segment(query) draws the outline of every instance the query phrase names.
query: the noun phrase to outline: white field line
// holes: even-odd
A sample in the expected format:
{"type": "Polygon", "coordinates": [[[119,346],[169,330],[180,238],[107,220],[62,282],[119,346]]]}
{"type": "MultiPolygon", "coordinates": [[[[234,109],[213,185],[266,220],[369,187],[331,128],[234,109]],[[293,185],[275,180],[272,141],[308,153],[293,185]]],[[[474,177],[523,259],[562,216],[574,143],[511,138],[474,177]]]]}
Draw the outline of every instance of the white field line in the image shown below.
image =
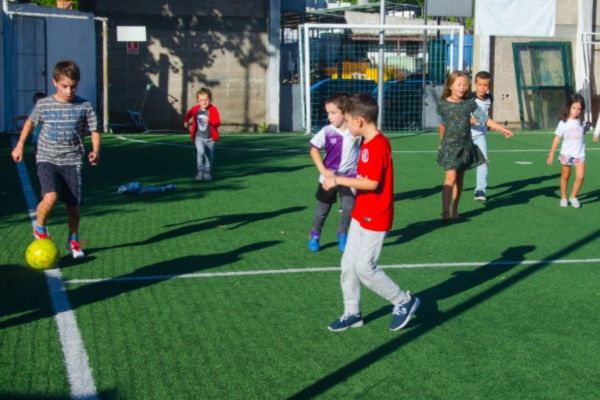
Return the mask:
{"type": "MultiPolygon", "coordinates": [[[[73,284],[71,285],[98,283],[111,283],[145,281],[162,281],[172,279],[191,279],[242,276],[275,275],[287,274],[308,273],[339,272],[341,267],[318,267],[316,268],[295,268],[226,272],[203,272],[174,275],[157,275],[127,276],[104,278],[70,279],[65,281],[65,284],[73,284]]],[[[485,262],[462,262],[440,263],[402,264],[379,266],[383,269],[406,269],[429,268],[445,268],[470,267],[524,265],[549,264],[581,264],[600,263],[600,259],[558,259],[552,260],[508,260],[485,262]]]]}
{"type": "MultiPolygon", "coordinates": [[[[75,315],[72,309],[66,293],[65,284],[59,269],[44,270],[46,281],[54,312],[66,369],[71,392],[71,398],[75,400],[98,400],[97,390],[94,381],[88,358],[76,320],[75,315]]],[[[37,200],[32,188],[30,179],[25,166],[23,162],[17,164],[17,169],[32,225],[35,221],[37,200]]],[[[17,140],[13,137],[13,146],[17,140]]]]}
{"type": "MultiPolygon", "coordinates": [[[[308,153],[308,144],[306,149],[286,149],[264,148],[247,148],[231,147],[227,146],[218,148],[220,151],[225,150],[225,151],[229,150],[249,152],[254,152],[267,151],[283,153],[296,153],[300,154],[304,153],[308,153]]],[[[157,142],[131,138],[120,135],[114,135],[117,139],[127,141],[138,143],[151,144],[166,146],[189,148],[195,150],[195,146],[176,143],[157,142]]],[[[547,153],[549,150],[547,147],[542,149],[502,149],[496,150],[492,149],[488,149],[488,153],[536,153],[543,152],[547,153]]],[[[438,150],[392,150],[392,153],[399,154],[436,154],[438,150]]],[[[600,147],[586,147],[586,151],[600,151],[600,147]]]]}

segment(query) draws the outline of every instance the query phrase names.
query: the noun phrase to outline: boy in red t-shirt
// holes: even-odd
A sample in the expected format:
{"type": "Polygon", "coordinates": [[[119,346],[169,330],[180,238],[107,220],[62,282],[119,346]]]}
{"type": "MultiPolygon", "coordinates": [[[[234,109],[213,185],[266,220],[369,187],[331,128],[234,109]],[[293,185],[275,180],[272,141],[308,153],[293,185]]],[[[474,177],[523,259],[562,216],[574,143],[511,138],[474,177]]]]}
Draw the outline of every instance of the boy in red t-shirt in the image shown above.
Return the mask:
{"type": "Polygon", "coordinates": [[[358,190],[349,230],[346,248],[341,261],[341,273],[340,282],[343,294],[344,314],[327,327],[332,331],[343,331],[350,327],[359,327],[364,324],[360,312],[360,282],[370,289],[393,304],[394,308],[389,329],[395,331],[405,327],[420,304],[419,298],[404,291],[385,274],[376,264],[387,232],[391,229],[393,218],[393,165],[390,145],[388,140],[377,128],[378,105],[370,95],[357,94],[350,97],[345,112],[347,127],[354,136],[363,135],[363,141],[360,149],[357,170],[358,174],[356,178],[337,176],[326,177],[322,187],[326,190],[340,185],[358,190]]]}

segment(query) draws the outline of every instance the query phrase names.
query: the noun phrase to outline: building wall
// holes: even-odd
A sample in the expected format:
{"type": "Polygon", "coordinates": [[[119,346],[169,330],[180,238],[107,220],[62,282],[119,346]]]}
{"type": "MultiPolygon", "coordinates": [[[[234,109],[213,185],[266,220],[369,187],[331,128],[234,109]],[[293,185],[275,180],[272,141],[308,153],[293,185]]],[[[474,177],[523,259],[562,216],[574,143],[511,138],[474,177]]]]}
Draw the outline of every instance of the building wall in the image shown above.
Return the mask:
{"type": "MultiPolygon", "coordinates": [[[[511,128],[520,128],[519,110],[512,44],[515,43],[537,41],[570,42],[572,51],[572,65],[575,69],[577,22],[578,24],[578,12],[577,3],[569,0],[557,0],[556,27],[555,36],[546,38],[534,37],[501,37],[497,36],[493,38],[491,51],[493,59],[491,63],[494,83],[493,87],[494,97],[493,118],[500,122],[508,122],[511,128]]],[[[600,98],[595,92],[594,81],[599,82],[600,72],[600,51],[595,51],[594,72],[592,79],[593,89],[592,102],[594,122],[598,113],[598,105],[600,98]]],[[[596,2],[595,16],[600,15],[600,2],[596,2]]],[[[597,19],[594,24],[598,24],[597,19]]]]}
{"type": "Polygon", "coordinates": [[[267,0],[234,0],[222,1],[200,0],[193,2],[181,0],[162,2],[152,0],[137,1],[97,0],[88,8],[98,16],[109,17],[109,73],[111,122],[116,123],[127,123],[129,119],[127,110],[139,111],[143,102],[143,117],[150,129],[182,129],[183,113],[194,104],[197,90],[203,86],[212,89],[214,103],[220,110],[224,131],[252,130],[265,119],[266,77],[265,73],[268,61],[267,0]],[[125,42],[116,42],[116,26],[146,26],[148,41],[139,43],[139,55],[128,55],[125,42]],[[152,84],[146,94],[147,84],[152,84]]]}

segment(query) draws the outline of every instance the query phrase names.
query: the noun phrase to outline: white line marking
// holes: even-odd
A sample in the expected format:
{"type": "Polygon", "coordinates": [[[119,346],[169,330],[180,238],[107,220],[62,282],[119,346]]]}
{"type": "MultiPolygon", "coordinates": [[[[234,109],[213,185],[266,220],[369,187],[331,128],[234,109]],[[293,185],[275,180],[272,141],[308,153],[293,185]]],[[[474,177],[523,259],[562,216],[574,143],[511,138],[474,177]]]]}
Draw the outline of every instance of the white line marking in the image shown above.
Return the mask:
{"type": "MultiPolygon", "coordinates": [[[[143,281],[161,281],[174,279],[208,278],[238,276],[252,276],[303,273],[339,272],[341,267],[318,267],[316,268],[300,268],[278,269],[245,271],[217,272],[210,273],[204,272],[175,275],[156,275],[134,276],[127,276],[104,278],[70,279],[65,281],[65,284],[111,283],[143,281]]],[[[531,265],[540,264],[579,264],[600,263],[600,259],[575,259],[569,260],[557,259],[555,260],[511,260],[484,262],[425,263],[417,264],[402,264],[379,266],[383,269],[404,269],[427,268],[481,267],[484,266],[531,265]]]]}
{"type": "MultiPolygon", "coordinates": [[[[226,147],[220,147],[219,150],[231,150],[248,152],[253,151],[276,151],[280,153],[296,153],[301,154],[310,152],[308,144],[306,149],[286,149],[264,148],[243,148],[224,146],[226,147]]],[[[113,136],[120,140],[138,143],[151,144],[176,147],[182,147],[195,150],[195,146],[176,143],[156,142],[139,139],[130,138],[120,135],[115,135],[113,136]]],[[[518,153],[541,152],[548,152],[547,148],[542,149],[488,149],[488,153],[518,153]]],[[[437,154],[439,150],[392,150],[392,153],[399,154],[437,154]]],[[[585,151],[600,151],[600,147],[588,147],[585,151]]]]}
{"type": "MultiPolygon", "coordinates": [[[[75,315],[70,305],[61,273],[59,269],[44,270],[46,281],[54,312],[70,387],[72,400],[97,400],[98,396],[88,358],[76,320],[75,315]]],[[[30,179],[23,161],[17,164],[17,169],[30,218],[33,226],[36,216],[37,200],[32,188],[30,179]]],[[[16,141],[13,136],[13,147],[16,141]]]]}

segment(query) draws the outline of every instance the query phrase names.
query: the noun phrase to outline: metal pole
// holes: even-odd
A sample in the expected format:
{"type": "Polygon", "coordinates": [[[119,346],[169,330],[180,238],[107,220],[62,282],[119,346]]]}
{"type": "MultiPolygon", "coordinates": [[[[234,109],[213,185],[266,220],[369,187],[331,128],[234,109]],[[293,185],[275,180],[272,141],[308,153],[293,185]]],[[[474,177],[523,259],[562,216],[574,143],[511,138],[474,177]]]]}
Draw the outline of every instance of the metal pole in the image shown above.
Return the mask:
{"type": "Polygon", "coordinates": [[[304,26],[304,64],[304,80],[306,100],[305,108],[306,116],[305,133],[310,134],[311,132],[311,104],[310,81],[310,52],[309,54],[310,44],[309,27],[306,23],[304,26]]]}
{"type": "Polygon", "coordinates": [[[101,19],[102,25],[102,34],[103,40],[102,44],[103,60],[103,132],[110,132],[109,121],[109,98],[108,67],[108,35],[107,18],[101,19]]]}
{"type": "Polygon", "coordinates": [[[379,109],[377,125],[381,131],[383,124],[383,118],[384,86],[384,69],[385,65],[384,54],[385,37],[384,35],[385,31],[383,27],[385,24],[385,0],[380,0],[380,24],[382,28],[379,33],[379,56],[378,79],[378,92],[377,101],[379,109]]]}

